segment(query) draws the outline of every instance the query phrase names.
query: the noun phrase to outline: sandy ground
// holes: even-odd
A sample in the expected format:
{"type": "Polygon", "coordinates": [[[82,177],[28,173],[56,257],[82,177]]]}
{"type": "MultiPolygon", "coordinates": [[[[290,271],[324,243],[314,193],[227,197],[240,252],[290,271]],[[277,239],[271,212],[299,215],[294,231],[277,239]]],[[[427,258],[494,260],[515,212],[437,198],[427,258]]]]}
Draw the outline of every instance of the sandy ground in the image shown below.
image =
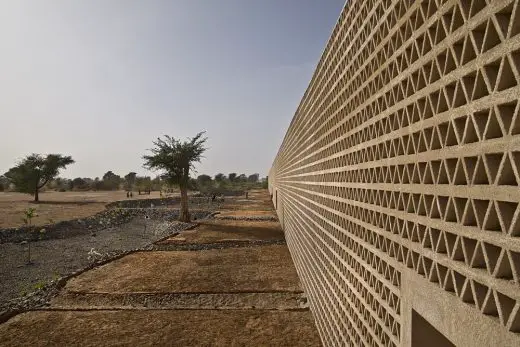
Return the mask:
{"type": "MultiPolygon", "coordinates": [[[[60,293],[50,303],[49,307],[15,316],[0,326],[0,345],[5,346],[128,346],[320,346],[321,343],[287,247],[283,242],[283,234],[278,222],[241,220],[206,220],[193,231],[180,234],[178,239],[166,244],[194,246],[193,250],[181,251],[175,249],[136,252],[83,273],[69,280],[60,293]],[[201,247],[205,245],[219,245],[219,249],[201,247]]],[[[272,211],[268,192],[251,192],[249,201],[238,198],[227,199],[227,210],[244,211],[272,211]]]]}
{"type": "Polygon", "coordinates": [[[128,310],[126,311],[93,311],[89,312],[73,311],[61,311],[33,312],[20,315],[10,320],[9,324],[0,325],[1,346],[8,346],[218,346],[321,346],[320,341],[309,312],[274,311],[184,310],[128,310]],[[47,332],[40,335],[36,332],[47,332]],[[56,333],[58,330],[66,333],[56,333]]]}
{"type": "Polygon", "coordinates": [[[288,291],[296,291],[301,290],[298,277],[292,263],[290,255],[286,246],[271,246],[248,248],[234,248],[204,251],[144,252],[135,253],[85,273],[69,281],[65,290],[79,292],[95,292],[99,293],[112,292],[118,293],[127,292],[208,292],[212,293],[219,292],[288,291]]]}
{"type": "MultiPolygon", "coordinates": [[[[126,191],[99,192],[44,192],[40,193],[40,203],[37,204],[32,202],[32,195],[10,192],[0,192],[0,228],[13,227],[18,227],[23,225],[22,219],[23,215],[23,211],[31,207],[36,209],[37,217],[33,218],[32,223],[36,225],[43,225],[60,221],[87,217],[104,210],[107,203],[120,200],[126,200],[126,191]]],[[[153,192],[149,195],[139,195],[135,192],[133,199],[140,199],[159,198],[159,192],[153,192]]]]}
{"type": "Polygon", "coordinates": [[[262,211],[269,212],[274,214],[274,211],[272,203],[270,199],[269,192],[266,190],[252,190],[249,194],[247,199],[243,196],[231,198],[226,198],[224,203],[221,208],[222,213],[227,212],[239,210],[243,213],[253,213],[258,214],[257,210],[258,211],[262,211]]]}
{"type": "Polygon", "coordinates": [[[276,215],[274,211],[270,210],[221,210],[219,216],[234,216],[238,217],[259,216],[271,216],[275,217],[276,215]]]}
{"type": "Polygon", "coordinates": [[[279,240],[284,239],[284,235],[277,222],[265,222],[261,223],[249,221],[219,220],[209,220],[201,222],[200,226],[193,230],[184,231],[175,237],[167,240],[163,243],[173,242],[194,243],[200,243],[223,242],[234,240],[279,240]]]}

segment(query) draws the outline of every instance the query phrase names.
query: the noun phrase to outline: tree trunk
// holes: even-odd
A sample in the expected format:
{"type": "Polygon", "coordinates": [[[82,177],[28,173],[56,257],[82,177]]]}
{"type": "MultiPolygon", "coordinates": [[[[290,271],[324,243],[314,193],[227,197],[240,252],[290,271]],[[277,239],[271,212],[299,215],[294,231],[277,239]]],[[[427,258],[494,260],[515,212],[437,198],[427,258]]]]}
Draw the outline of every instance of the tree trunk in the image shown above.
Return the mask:
{"type": "Polygon", "coordinates": [[[34,202],[39,202],[39,191],[38,187],[35,191],[34,196],[34,202]]]}
{"type": "Polygon", "coordinates": [[[191,221],[189,212],[188,207],[188,199],[187,188],[185,187],[180,187],[181,193],[181,203],[179,221],[183,222],[187,222],[186,223],[191,221]]]}

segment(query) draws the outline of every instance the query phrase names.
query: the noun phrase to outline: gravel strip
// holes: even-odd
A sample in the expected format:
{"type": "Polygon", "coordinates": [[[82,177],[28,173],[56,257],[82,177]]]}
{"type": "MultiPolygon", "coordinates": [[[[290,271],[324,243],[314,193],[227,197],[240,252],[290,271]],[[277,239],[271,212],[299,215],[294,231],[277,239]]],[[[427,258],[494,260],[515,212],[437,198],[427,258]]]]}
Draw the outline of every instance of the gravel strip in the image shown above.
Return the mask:
{"type": "Polygon", "coordinates": [[[229,241],[206,243],[162,243],[154,244],[152,247],[153,250],[164,251],[195,251],[217,249],[235,248],[239,248],[243,247],[247,248],[270,245],[282,245],[286,244],[285,239],[276,239],[272,240],[255,240],[233,241],[229,241]]]}
{"type": "Polygon", "coordinates": [[[288,310],[305,309],[307,301],[304,293],[288,292],[260,292],[238,293],[87,293],[65,292],[52,300],[50,309],[108,309],[112,308],[127,309],[145,308],[150,309],[249,309],[288,310]]]}
{"type": "Polygon", "coordinates": [[[23,245],[15,243],[8,243],[0,244],[0,305],[0,311],[18,311],[32,307],[44,305],[57,289],[57,285],[62,277],[82,271],[105,261],[133,251],[151,249],[151,244],[190,227],[194,224],[148,219],[141,217],[136,217],[130,223],[98,231],[93,236],[89,233],[61,239],[42,240],[23,245]],[[31,263],[27,264],[28,256],[27,248],[30,244],[31,251],[31,263]]]}

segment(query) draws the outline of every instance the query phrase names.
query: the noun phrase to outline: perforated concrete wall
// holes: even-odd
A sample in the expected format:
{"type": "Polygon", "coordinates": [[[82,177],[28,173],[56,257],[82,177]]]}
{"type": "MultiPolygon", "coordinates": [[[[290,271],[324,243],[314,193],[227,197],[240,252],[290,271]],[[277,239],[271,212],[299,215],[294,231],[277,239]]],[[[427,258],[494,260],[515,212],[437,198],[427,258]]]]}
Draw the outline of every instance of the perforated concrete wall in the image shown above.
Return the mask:
{"type": "MultiPolygon", "coordinates": [[[[328,346],[407,346],[412,344],[412,311],[419,315],[456,346],[520,346],[520,121],[518,101],[520,94],[520,0],[474,0],[460,1],[438,0],[348,0],[284,139],[269,176],[270,190],[294,260],[306,291],[323,341],[328,346]]],[[[414,341],[420,338],[419,328],[414,341]]]]}

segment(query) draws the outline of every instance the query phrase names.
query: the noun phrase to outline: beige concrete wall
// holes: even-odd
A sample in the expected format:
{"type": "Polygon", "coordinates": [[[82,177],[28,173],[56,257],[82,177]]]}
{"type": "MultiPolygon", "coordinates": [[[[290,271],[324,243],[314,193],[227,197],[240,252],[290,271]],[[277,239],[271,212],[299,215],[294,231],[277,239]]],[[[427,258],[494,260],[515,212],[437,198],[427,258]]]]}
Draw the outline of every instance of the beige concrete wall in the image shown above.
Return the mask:
{"type": "Polygon", "coordinates": [[[422,336],[434,336],[416,318],[416,334],[412,334],[414,311],[456,346],[520,346],[520,105],[520,0],[348,0],[280,148],[269,175],[270,186],[292,255],[305,288],[323,341],[327,346],[366,345],[411,346],[422,336]]]}

